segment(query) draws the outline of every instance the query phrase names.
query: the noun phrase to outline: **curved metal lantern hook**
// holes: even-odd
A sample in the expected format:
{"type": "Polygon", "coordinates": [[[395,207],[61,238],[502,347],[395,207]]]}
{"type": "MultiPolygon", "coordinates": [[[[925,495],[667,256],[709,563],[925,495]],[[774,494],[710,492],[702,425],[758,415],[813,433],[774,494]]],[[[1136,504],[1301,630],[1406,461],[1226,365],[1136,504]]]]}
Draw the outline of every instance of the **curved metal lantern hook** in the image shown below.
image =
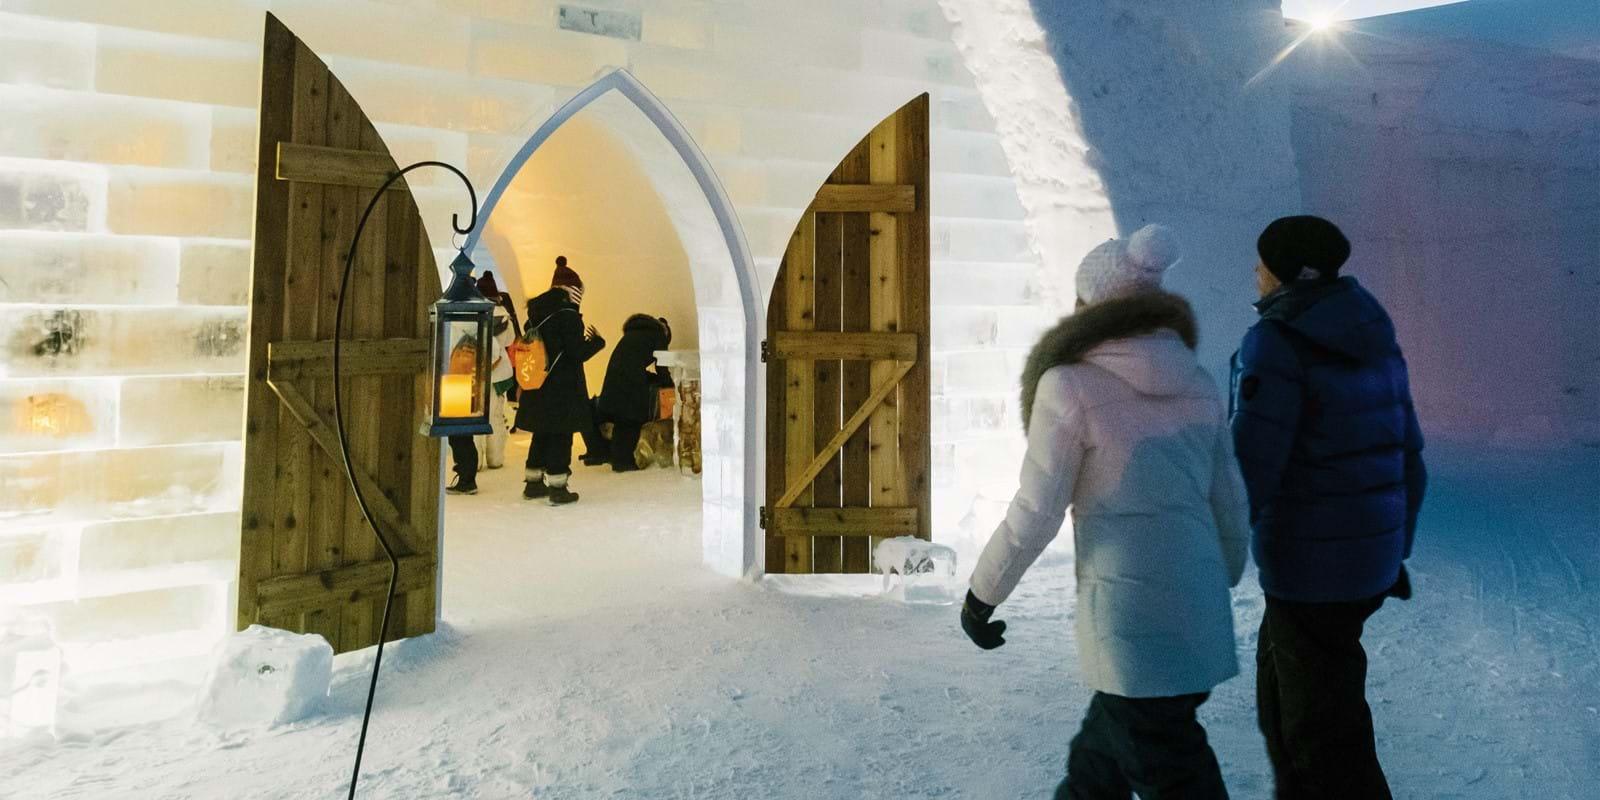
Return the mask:
{"type": "Polygon", "coordinates": [[[367,734],[398,575],[398,560],[390,543],[377,524],[351,466],[350,449],[344,422],[341,373],[341,349],[346,296],[359,243],[369,218],[390,187],[408,173],[424,167],[441,167],[456,175],[467,188],[471,205],[471,215],[465,228],[461,224],[459,214],[452,213],[451,223],[456,235],[468,235],[477,227],[479,208],[475,187],[461,170],[448,163],[430,160],[413,163],[392,173],[378,189],[360,217],[346,258],[337,298],[333,344],[332,377],[334,392],[335,427],[346,477],[363,518],[374,533],[390,564],[390,572],[379,637],[348,795],[349,799],[354,799],[367,734]]]}

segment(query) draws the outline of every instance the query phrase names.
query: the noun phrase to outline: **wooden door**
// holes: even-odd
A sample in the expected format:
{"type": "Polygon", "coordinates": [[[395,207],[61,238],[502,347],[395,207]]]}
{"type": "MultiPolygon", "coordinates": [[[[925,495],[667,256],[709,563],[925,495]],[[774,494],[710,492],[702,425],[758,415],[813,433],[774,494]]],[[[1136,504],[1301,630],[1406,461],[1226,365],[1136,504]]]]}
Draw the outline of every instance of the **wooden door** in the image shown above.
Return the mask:
{"type": "Polygon", "coordinates": [[[871,571],[871,549],[879,538],[906,534],[931,539],[929,329],[929,216],[928,95],[922,95],[882,122],[850,152],[817,194],[791,238],[774,287],[762,357],[768,364],[767,494],[763,515],[769,573],[858,573],[871,571]]]}
{"type": "MultiPolygon", "coordinates": [[[[331,366],[333,322],[343,264],[359,215],[377,187],[397,167],[370,121],[322,61],[273,16],[266,16],[251,294],[238,625],[258,624],[324,635],[338,653],[376,645],[390,566],[349,491],[335,434],[331,366]]],[[[403,554],[390,628],[391,640],[434,630],[440,477],[440,444],[420,434],[429,372],[429,306],[441,293],[435,263],[415,202],[402,183],[379,203],[366,227],[347,295],[343,352],[345,416],[353,466],[378,523],[403,554]]]]}

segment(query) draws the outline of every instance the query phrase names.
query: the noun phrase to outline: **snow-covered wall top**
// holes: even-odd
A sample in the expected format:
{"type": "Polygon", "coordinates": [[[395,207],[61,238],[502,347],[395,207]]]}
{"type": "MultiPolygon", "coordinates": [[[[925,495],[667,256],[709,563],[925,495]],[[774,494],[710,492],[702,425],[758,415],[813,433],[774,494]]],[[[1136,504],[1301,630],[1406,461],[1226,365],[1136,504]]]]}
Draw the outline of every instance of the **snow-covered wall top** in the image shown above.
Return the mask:
{"type": "Polygon", "coordinates": [[[1600,441],[1600,110],[1600,62],[1483,41],[1408,33],[1369,37],[1359,25],[1333,42],[1311,42],[1292,62],[1292,77],[1299,85],[1293,128],[1305,207],[1336,220],[1354,240],[1350,272],[1374,289],[1396,318],[1425,425],[1439,435],[1475,438],[1493,436],[1514,442],[1600,441]]]}

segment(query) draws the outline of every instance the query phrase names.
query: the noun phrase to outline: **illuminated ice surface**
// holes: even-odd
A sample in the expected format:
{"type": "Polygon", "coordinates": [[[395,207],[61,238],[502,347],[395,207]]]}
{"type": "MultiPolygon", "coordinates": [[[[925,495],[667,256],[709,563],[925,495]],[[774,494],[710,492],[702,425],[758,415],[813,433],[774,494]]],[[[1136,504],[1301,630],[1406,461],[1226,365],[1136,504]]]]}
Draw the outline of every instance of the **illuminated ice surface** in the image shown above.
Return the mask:
{"type": "MultiPolygon", "coordinates": [[[[881,577],[865,575],[866,591],[793,592],[721,578],[700,565],[698,484],[667,470],[614,476],[606,470],[580,469],[573,482],[583,501],[563,510],[533,505],[517,498],[525,440],[514,436],[505,469],[480,473],[481,494],[446,502],[444,632],[388,649],[367,751],[362,796],[398,800],[445,797],[836,798],[1008,798],[1048,796],[1090,695],[1077,676],[1071,549],[1050,550],[996,615],[1009,623],[1005,648],[982,653],[961,635],[953,607],[911,606],[874,597],[881,577]]],[[[1398,797],[1587,800],[1600,779],[1600,653],[1600,521],[1592,490],[1600,481],[1600,450],[1549,453],[1461,452],[1437,445],[1431,453],[1435,482],[1411,564],[1418,596],[1386,606],[1369,624],[1370,687],[1382,758],[1398,797]]],[[[19,799],[242,797],[272,799],[342,796],[359,727],[370,654],[336,657],[331,693],[321,714],[271,731],[224,733],[178,719],[160,725],[25,744],[0,754],[0,794],[19,799]]],[[[1251,571],[1234,597],[1242,675],[1222,685],[1201,713],[1234,798],[1268,798],[1268,768],[1254,716],[1252,651],[1263,602],[1251,571]]]]}

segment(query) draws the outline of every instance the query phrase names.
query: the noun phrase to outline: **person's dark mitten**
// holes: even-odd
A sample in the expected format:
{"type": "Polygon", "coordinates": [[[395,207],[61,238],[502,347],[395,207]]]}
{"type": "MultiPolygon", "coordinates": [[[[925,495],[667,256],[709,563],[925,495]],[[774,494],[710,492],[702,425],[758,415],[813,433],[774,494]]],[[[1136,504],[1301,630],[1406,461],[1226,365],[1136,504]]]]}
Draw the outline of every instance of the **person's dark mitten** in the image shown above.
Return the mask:
{"type": "Polygon", "coordinates": [[[1412,596],[1412,587],[1406,567],[1402,564],[1396,581],[1392,587],[1386,592],[1386,595],[1400,600],[1409,600],[1412,596]]]}
{"type": "Polygon", "coordinates": [[[1006,628],[1005,621],[990,621],[995,607],[987,604],[980,600],[969,590],[961,611],[961,624],[964,631],[975,644],[985,650],[992,650],[1004,644],[1005,640],[1002,635],[1006,628]]]}

